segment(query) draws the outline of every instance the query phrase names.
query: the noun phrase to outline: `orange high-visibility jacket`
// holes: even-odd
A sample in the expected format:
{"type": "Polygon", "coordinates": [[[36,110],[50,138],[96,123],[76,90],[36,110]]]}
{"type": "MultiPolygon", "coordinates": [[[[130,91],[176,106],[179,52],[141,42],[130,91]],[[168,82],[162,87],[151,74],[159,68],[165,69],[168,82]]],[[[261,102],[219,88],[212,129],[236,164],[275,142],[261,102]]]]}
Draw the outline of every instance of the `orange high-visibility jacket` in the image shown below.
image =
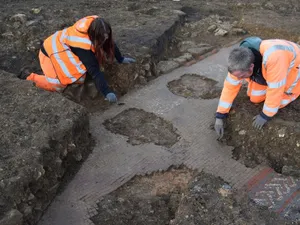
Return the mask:
{"type": "MultiPolygon", "coordinates": [[[[262,74],[267,83],[266,97],[262,112],[269,117],[273,117],[278,111],[281,104],[284,105],[282,101],[284,93],[289,94],[300,94],[300,73],[299,69],[300,61],[300,46],[294,43],[284,40],[275,39],[273,40],[263,40],[258,48],[263,58],[262,65],[262,74]]],[[[242,79],[238,79],[229,72],[224,82],[224,86],[222,91],[217,110],[218,113],[225,114],[229,112],[233,102],[241,87],[242,83],[242,79]]]]}
{"type": "Polygon", "coordinates": [[[58,31],[49,37],[44,41],[44,47],[52,63],[57,75],[57,79],[52,79],[51,83],[56,82],[66,85],[73,83],[80,79],[86,72],[86,68],[76,55],[70,50],[70,47],[76,47],[81,48],[86,50],[90,50],[94,51],[94,48],[90,40],[87,32],[89,27],[91,23],[97,16],[88,16],[77,21],[74,25],[63,30],[58,31]]]}

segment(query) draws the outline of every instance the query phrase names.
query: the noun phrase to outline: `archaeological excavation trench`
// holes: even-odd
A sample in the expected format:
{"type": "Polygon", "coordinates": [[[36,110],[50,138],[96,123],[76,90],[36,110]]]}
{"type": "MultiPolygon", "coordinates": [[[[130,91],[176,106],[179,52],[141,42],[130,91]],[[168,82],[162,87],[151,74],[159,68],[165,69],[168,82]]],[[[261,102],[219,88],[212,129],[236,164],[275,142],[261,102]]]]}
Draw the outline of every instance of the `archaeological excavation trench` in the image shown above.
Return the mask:
{"type": "Polygon", "coordinates": [[[1,115],[0,120],[0,225],[29,224],[49,225],[156,224],[184,225],[197,224],[295,224],[300,220],[299,207],[299,167],[300,163],[299,122],[299,100],[280,111],[279,115],[261,133],[253,130],[250,122],[263,106],[250,104],[244,92],[240,94],[229,116],[224,139],[218,142],[211,126],[226,71],[226,58],[232,45],[242,38],[252,34],[266,38],[283,38],[298,42],[299,3],[292,0],[289,4],[278,1],[256,1],[249,3],[245,1],[141,1],[137,2],[124,0],[112,5],[111,1],[105,1],[89,3],[79,0],[53,3],[32,0],[25,3],[11,1],[1,10],[0,39],[0,81],[3,87],[0,94],[1,115]],[[92,81],[86,82],[83,95],[79,97],[76,87],[64,96],[39,90],[28,83],[15,78],[24,64],[36,72],[40,70],[37,58],[40,42],[52,32],[70,25],[77,19],[90,14],[100,14],[111,22],[116,40],[123,54],[135,57],[138,63],[130,65],[107,65],[104,69],[107,81],[120,98],[120,105],[111,105],[98,95],[92,81]]]}

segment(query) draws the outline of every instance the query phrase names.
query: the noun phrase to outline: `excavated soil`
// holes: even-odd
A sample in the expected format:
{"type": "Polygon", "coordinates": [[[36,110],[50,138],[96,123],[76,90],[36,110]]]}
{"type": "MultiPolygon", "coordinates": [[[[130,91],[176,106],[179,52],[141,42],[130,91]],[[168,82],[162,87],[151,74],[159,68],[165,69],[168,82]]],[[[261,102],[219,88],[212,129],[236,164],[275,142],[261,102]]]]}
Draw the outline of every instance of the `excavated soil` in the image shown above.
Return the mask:
{"type": "Polygon", "coordinates": [[[152,143],[163,146],[170,147],[175,144],[179,140],[179,136],[176,132],[176,130],[171,123],[163,119],[152,113],[146,112],[140,109],[131,108],[122,112],[115,117],[104,122],[105,128],[114,133],[123,135],[128,137],[128,142],[133,145],[138,145],[144,143],[152,143]]]}
{"type": "MultiPolygon", "coordinates": [[[[265,38],[282,38],[297,42],[299,38],[300,2],[296,0],[283,1],[279,0],[270,1],[260,0],[251,1],[245,0],[208,1],[208,0],[163,1],[153,0],[121,0],[115,1],[105,0],[101,1],[69,0],[57,2],[32,0],[24,1],[10,0],[0,10],[0,69],[11,72],[17,76],[22,66],[29,66],[33,72],[41,73],[37,56],[41,41],[57,30],[65,28],[84,16],[96,14],[108,19],[112,25],[115,38],[123,54],[137,58],[137,63],[133,65],[122,65],[114,64],[105,66],[105,75],[111,87],[120,97],[132,89],[144,85],[158,76],[156,65],[162,60],[167,60],[187,54],[179,47],[187,40],[191,45],[208,44],[214,48],[223,46],[249,35],[256,35],[265,38]]],[[[22,192],[7,188],[13,198],[3,198],[4,194],[0,196],[0,219],[5,212],[11,210],[5,219],[18,221],[10,224],[19,224],[24,219],[24,224],[31,224],[39,218],[55,194],[62,176],[69,163],[66,157],[76,161],[83,159],[74,152],[69,154],[64,150],[75,146],[67,146],[66,140],[77,140],[79,146],[89,142],[86,115],[77,122],[77,126],[66,128],[60,125],[61,135],[57,137],[59,144],[53,141],[53,131],[57,131],[56,122],[61,120],[63,124],[68,122],[57,109],[69,106],[63,103],[49,101],[49,96],[41,97],[35,107],[27,108],[18,96],[26,96],[31,87],[27,87],[22,91],[17,82],[11,81],[14,87],[8,101],[6,95],[0,103],[7,110],[12,110],[8,117],[14,124],[3,128],[5,135],[14,137],[6,146],[15,143],[17,147],[4,148],[0,160],[7,162],[7,152],[19,153],[15,149],[25,149],[23,145],[30,141],[24,133],[36,128],[37,121],[42,121],[44,115],[36,114],[30,110],[44,111],[52,105],[56,112],[50,115],[51,121],[43,122],[41,126],[46,128],[36,133],[35,139],[46,145],[45,149],[55,149],[56,153],[63,152],[63,166],[56,166],[62,162],[47,150],[43,160],[52,170],[45,171],[48,177],[41,183],[34,181],[28,185],[31,180],[23,176],[24,182],[20,184],[14,173],[8,178],[20,186],[25,185],[22,192]],[[16,124],[27,125],[28,129],[15,127],[16,124]],[[85,138],[74,138],[78,136],[83,132],[85,138]],[[23,109],[17,113],[13,111],[19,107],[23,109]],[[45,129],[49,130],[49,135],[45,137],[45,129]],[[7,102],[14,106],[8,109],[7,102]],[[18,194],[23,193],[23,200],[18,194]]],[[[252,129],[250,119],[260,111],[261,106],[255,106],[242,98],[237,101],[238,108],[230,114],[226,138],[229,144],[236,146],[235,157],[250,167],[262,163],[267,163],[280,172],[287,166],[297,167],[293,171],[299,171],[299,124],[298,101],[280,111],[276,120],[272,121],[261,133],[252,129]]],[[[253,224],[272,224],[269,214],[263,210],[257,211],[247,199],[228,198],[233,205],[224,205],[224,199],[220,199],[215,189],[224,182],[207,175],[200,175],[196,182],[200,185],[199,194],[193,194],[189,188],[179,189],[188,193],[181,202],[181,207],[174,207],[170,200],[152,195],[155,206],[166,206],[169,210],[160,209],[161,214],[147,216],[158,221],[170,221],[170,224],[224,224],[224,220],[234,224],[248,224],[254,220],[253,224]]],[[[171,147],[177,140],[178,136],[172,125],[152,115],[133,110],[131,117],[120,114],[115,124],[107,122],[106,126],[113,132],[117,132],[128,137],[131,144],[150,143],[150,142],[171,147]],[[161,134],[159,130],[167,129],[168,133],[161,134]],[[146,119],[146,125],[141,118],[146,119]],[[128,120],[121,120],[123,116],[128,120]]],[[[71,96],[72,100],[84,105],[91,112],[104,110],[110,106],[102,97],[87,89],[85,96],[80,100],[71,96]]],[[[124,208],[124,213],[134,220],[135,216],[133,212],[125,211],[133,205],[138,205],[139,198],[133,196],[134,202],[124,208]]],[[[25,160],[33,159],[30,155],[38,154],[28,143],[25,160]]],[[[189,65],[199,59],[199,55],[193,53],[189,65]]],[[[17,163],[11,163],[16,171],[25,169],[17,163]]],[[[94,221],[99,224],[110,224],[95,216],[94,221]]],[[[63,113],[71,111],[70,115],[75,116],[71,106],[63,113]]],[[[122,188],[107,197],[114,195],[122,194],[122,188]]],[[[33,173],[35,168],[32,163],[27,165],[33,173]]],[[[139,187],[135,185],[132,192],[137,192],[139,187]]],[[[6,169],[5,173],[9,174],[14,170],[6,169]]],[[[137,178],[127,185],[139,181],[137,178]]],[[[112,208],[121,205],[113,203],[112,208]]],[[[22,162],[22,154],[17,155],[22,162]]],[[[284,224],[277,220],[273,223],[284,224]]],[[[117,211],[109,211],[113,214],[117,211]]]]}
{"type": "Polygon", "coordinates": [[[187,98],[195,98],[210,99],[214,98],[219,97],[221,90],[215,86],[217,83],[216,81],[196,74],[184,74],[180,79],[176,80],[174,80],[168,83],[168,87],[171,92],[177,95],[187,98]]]}
{"type": "Polygon", "coordinates": [[[57,94],[52,94],[35,88],[29,83],[22,82],[18,79],[14,78],[13,75],[0,70],[0,83],[2,87],[0,95],[1,108],[0,129],[0,224],[6,225],[25,224],[35,224],[49,205],[64,181],[78,170],[78,168],[91,151],[92,140],[89,131],[89,119],[87,110],[81,106],[70,101],[57,94]]]}
{"type": "Polygon", "coordinates": [[[236,159],[242,161],[247,167],[253,167],[259,164],[266,164],[272,167],[278,172],[282,172],[282,169],[288,167],[293,168],[293,170],[300,170],[300,122],[299,113],[300,101],[296,100],[284,108],[279,110],[279,113],[269,122],[265,126],[262,130],[257,130],[252,127],[252,118],[261,112],[263,104],[252,104],[246,94],[246,90],[243,90],[239,95],[236,100],[227,122],[226,138],[228,144],[236,147],[233,154],[236,159]]]}
{"type": "Polygon", "coordinates": [[[91,218],[95,225],[100,225],[104,224],[111,225],[123,225],[127,224],[136,225],[142,224],[153,225],[187,225],[204,224],[210,225],[231,224],[238,225],[247,224],[252,225],[261,224],[272,225],[293,224],[279,218],[265,208],[260,208],[252,203],[244,192],[235,192],[224,181],[209,174],[201,173],[200,174],[185,168],[173,169],[163,173],[155,173],[150,176],[136,177],[115,191],[103,197],[98,203],[97,214],[91,218]]]}

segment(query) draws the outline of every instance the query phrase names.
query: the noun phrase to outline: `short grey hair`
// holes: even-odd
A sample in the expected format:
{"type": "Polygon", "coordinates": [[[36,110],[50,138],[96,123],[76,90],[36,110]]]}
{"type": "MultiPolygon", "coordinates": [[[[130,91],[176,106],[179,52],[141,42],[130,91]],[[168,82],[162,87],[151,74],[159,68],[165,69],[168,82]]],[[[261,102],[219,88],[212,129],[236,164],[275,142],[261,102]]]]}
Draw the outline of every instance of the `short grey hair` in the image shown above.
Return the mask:
{"type": "Polygon", "coordinates": [[[230,53],[228,59],[228,72],[233,73],[231,72],[238,71],[247,71],[249,70],[252,63],[254,63],[254,55],[250,49],[245,47],[237,47],[239,48],[234,48],[230,53]]]}

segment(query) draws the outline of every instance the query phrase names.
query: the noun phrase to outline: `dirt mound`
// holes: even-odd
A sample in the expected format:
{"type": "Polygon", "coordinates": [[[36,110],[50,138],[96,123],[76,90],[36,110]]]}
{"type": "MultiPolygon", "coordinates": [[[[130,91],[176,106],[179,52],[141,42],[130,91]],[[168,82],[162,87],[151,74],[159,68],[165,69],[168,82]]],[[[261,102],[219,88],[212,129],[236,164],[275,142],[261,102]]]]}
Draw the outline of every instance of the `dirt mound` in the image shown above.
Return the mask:
{"type": "Polygon", "coordinates": [[[33,224],[42,214],[55,195],[66,172],[69,168],[74,172],[78,163],[89,153],[91,141],[89,133],[89,121],[86,110],[73,102],[66,99],[60,95],[46,92],[34,88],[30,82],[22,81],[13,77],[14,75],[0,71],[0,82],[1,86],[0,103],[1,107],[0,128],[0,216],[0,224],[22,224],[22,220],[26,224],[33,224]]]}
{"type": "Polygon", "coordinates": [[[144,143],[155,143],[156,145],[160,145],[170,147],[175,144],[178,140],[179,136],[171,123],[159,117],[152,113],[146,112],[140,109],[131,108],[124,111],[119,114],[115,117],[111,119],[104,122],[105,128],[114,133],[120,134],[129,137],[128,142],[131,144],[136,145],[144,143]]]}
{"type": "Polygon", "coordinates": [[[135,225],[139,224],[178,225],[205,224],[213,225],[226,224],[234,224],[238,225],[243,224],[285,224],[284,221],[279,219],[277,215],[271,213],[265,208],[259,208],[251,202],[245,193],[238,193],[232,190],[229,185],[225,184],[223,180],[204,173],[199,174],[185,168],[173,169],[164,173],[156,173],[151,176],[141,177],[137,177],[112,193],[102,198],[98,203],[97,214],[91,218],[95,225],[105,224],[110,225],[118,224],[122,225],[129,224],[135,225]]]}
{"type": "Polygon", "coordinates": [[[174,80],[168,83],[168,87],[171,92],[177,95],[187,98],[195,98],[210,99],[218,97],[220,94],[221,89],[220,91],[215,85],[218,83],[216,81],[196,74],[184,74],[180,79],[176,80],[174,80]]]}

